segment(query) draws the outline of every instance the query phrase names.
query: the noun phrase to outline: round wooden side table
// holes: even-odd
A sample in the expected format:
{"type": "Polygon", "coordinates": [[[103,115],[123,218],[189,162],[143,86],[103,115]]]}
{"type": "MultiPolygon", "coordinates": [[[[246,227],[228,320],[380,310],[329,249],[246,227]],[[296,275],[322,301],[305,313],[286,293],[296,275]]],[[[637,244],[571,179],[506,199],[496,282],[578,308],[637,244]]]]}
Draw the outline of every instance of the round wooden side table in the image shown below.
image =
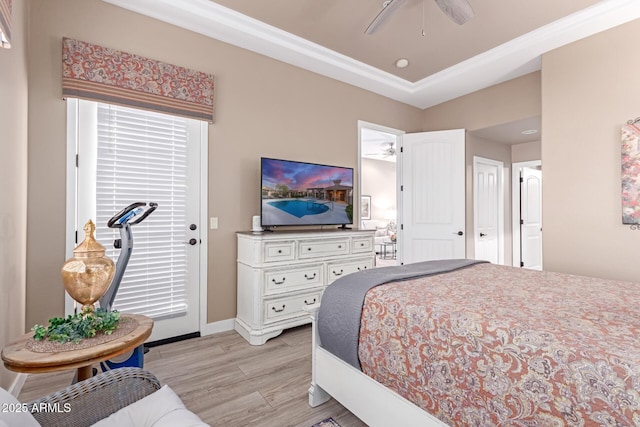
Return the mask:
{"type": "Polygon", "coordinates": [[[77,380],[81,381],[92,376],[92,365],[107,360],[114,358],[138,347],[150,336],[153,326],[153,320],[143,315],[127,314],[122,314],[120,319],[130,318],[138,322],[137,326],[129,333],[108,341],[76,350],[43,352],[30,350],[28,344],[32,340],[33,332],[27,333],[8,345],[2,350],[1,357],[6,368],[15,372],[32,373],[39,373],[77,369],[77,380]]]}

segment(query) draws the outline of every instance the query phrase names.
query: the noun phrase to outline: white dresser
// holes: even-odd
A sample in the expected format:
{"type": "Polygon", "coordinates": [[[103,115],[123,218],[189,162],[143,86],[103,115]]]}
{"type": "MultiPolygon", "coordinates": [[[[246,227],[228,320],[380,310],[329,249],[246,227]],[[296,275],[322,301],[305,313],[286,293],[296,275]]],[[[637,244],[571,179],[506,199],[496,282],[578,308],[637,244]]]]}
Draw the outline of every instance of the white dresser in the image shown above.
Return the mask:
{"type": "Polygon", "coordinates": [[[338,278],[353,272],[375,267],[374,230],[329,230],[325,231],[284,231],[257,233],[247,232],[237,233],[237,312],[235,328],[251,345],[262,345],[269,339],[279,335],[284,329],[310,323],[310,317],[302,308],[320,301],[324,289],[338,278]]]}

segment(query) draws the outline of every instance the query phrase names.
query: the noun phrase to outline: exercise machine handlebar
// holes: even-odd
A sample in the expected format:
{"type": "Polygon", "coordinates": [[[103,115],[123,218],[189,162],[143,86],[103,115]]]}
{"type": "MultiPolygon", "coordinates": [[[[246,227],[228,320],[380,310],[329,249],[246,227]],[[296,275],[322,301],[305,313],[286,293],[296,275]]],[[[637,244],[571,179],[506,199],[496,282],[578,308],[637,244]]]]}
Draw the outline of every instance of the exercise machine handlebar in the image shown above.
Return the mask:
{"type": "Polygon", "coordinates": [[[107,223],[109,228],[116,228],[120,229],[120,238],[114,241],[114,247],[121,249],[116,264],[116,269],[111,284],[103,296],[99,299],[100,307],[110,312],[133,249],[133,239],[131,227],[141,222],[157,209],[158,204],[153,202],[135,202],[126,207],[112,217],[107,223]]]}
{"type": "Polygon", "coordinates": [[[139,208],[148,205],[144,202],[136,202],[129,205],[116,214],[109,220],[107,224],[109,228],[122,228],[124,224],[129,223],[130,225],[134,225],[140,223],[147,217],[157,208],[158,204],[153,202],[149,202],[148,207],[140,216],[136,216],[143,210],[139,208]],[[138,217],[131,221],[130,221],[132,217],[138,217]]]}

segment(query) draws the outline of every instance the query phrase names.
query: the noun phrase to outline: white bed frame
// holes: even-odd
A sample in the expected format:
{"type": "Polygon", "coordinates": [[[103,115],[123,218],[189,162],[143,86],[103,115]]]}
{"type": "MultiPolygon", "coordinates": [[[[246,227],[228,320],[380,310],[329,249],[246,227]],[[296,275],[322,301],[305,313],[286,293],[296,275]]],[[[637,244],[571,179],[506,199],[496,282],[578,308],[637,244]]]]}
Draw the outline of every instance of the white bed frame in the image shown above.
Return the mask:
{"type": "Polygon", "coordinates": [[[446,424],[393,391],[380,384],[359,370],[340,359],[321,347],[317,327],[317,318],[320,304],[315,304],[306,308],[312,318],[312,381],[309,390],[309,405],[315,407],[328,401],[332,397],[340,403],[370,427],[384,427],[393,425],[407,427],[446,427],[446,424]]]}

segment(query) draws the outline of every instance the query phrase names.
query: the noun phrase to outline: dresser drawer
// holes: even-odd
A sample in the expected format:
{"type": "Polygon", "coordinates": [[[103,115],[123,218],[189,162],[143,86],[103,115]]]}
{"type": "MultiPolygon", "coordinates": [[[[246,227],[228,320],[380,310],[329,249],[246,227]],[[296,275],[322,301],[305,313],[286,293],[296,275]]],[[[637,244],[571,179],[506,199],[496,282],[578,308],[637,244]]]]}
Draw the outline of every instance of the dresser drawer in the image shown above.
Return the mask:
{"type": "Polygon", "coordinates": [[[268,242],[264,243],[264,262],[268,262],[287,261],[295,259],[295,241],[278,241],[276,242],[268,242]]]}
{"type": "Polygon", "coordinates": [[[264,324],[271,323],[286,319],[303,316],[309,316],[304,310],[304,307],[319,302],[321,297],[321,291],[290,297],[286,297],[265,301],[264,310],[264,324]]]}
{"type": "Polygon", "coordinates": [[[295,268],[277,269],[265,270],[265,295],[276,294],[282,292],[293,291],[306,288],[323,286],[323,264],[316,264],[312,265],[300,266],[295,268]]]}
{"type": "Polygon", "coordinates": [[[339,278],[351,273],[364,270],[366,269],[373,268],[373,260],[370,258],[366,259],[365,258],[358,260],[352,260],[345,262],[335,262],[327,264],[327,284],[331,284],[331,283],[339,278]]]}
{"type": "Polygon", "coordinates": [[[350,253],[350,242],[348,238],[343,239],[326,239],[314,241],[301,241],[299,244],[299,258],[303,259],[308,258],[335,256],[346,255],[350,253]]]}
{"type": "Polygon", "coordinates": [[[371,252],[373,249],[373,244],[374,240],[373,237],[365,237],[361,238],[353,238],[352,243],[352,253],[360,253],[371,252]]]}

